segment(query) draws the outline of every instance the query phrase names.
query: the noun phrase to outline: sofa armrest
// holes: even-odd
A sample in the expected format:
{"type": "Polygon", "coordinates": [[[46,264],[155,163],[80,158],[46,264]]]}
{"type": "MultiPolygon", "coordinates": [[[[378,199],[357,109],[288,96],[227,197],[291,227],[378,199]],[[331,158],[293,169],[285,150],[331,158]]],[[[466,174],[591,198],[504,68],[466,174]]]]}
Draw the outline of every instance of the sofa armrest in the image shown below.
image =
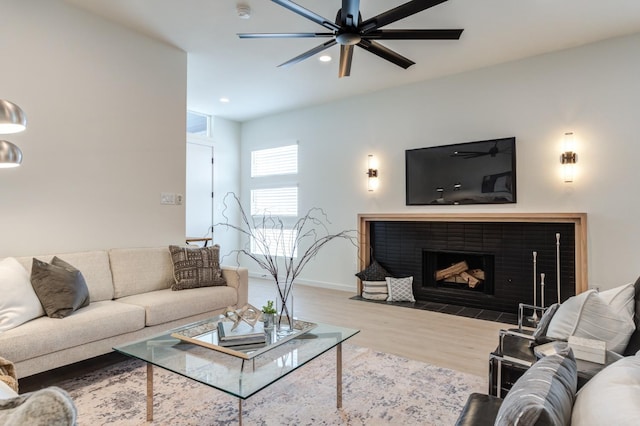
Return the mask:
{"type": "Polygon", "coordinates": [[[494,423],[503,400],[494,396],[477,393],[472,393],[469,397],[458,419],[455,424],[457,426],[479,426],[492,425],[494,423]]]}
{"type": "Polygon", "coordinates": [[[237,303],[237,307],[242,307],[248,303],[248,268],[226,266],[222,265],[221,267],[223,276],[227,282],[227,286],[235,288],[238,294],[237,303]]]}

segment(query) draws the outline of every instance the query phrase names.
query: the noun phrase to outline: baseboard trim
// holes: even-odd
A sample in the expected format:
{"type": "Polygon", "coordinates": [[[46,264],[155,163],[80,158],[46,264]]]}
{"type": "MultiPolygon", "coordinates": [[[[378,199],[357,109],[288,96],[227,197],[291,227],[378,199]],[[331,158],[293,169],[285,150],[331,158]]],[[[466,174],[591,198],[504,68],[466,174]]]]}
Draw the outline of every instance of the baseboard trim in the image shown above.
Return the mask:
{"type": "MultiPolygon", "coordinates": [[[[355,282],[351,285],[340,283],[326,282],[302,279],[296,279],[295,283],[301,285],[320,288],[343,291],[355,294],[357,290],[355,282]]],[[[270,281],[273,279],[268,275],[263,272],[249,271],[248,275],[250,278],[270,281]]]]}

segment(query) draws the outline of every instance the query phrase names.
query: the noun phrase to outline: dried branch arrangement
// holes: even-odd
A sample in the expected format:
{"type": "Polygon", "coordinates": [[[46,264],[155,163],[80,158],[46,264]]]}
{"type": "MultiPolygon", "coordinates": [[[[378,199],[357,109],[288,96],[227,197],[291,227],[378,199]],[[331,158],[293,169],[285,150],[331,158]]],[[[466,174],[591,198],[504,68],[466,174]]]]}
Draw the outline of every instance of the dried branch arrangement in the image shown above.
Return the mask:
{"type": "Polygon", "coordinates": [[[324,246],[333,240],[340,239],[347,240],[357,248],[356,230],[347,230],[336,233],[330,233],[329,228],[330,222],[324,210],[316,207],[310,209],[306,214],[295,221],[292,226],[285,226],[285,222],[279,217],[266,212],[252,216],[246,214],[237,196],[233,192],[225,195],[223,215],[225,222],[214,225],[214,227],[224,227],[233,229],[241,233],[245,240],[243,248],[231,251],[230,255],[235,254],[238,264],[242,256],[249,258],[268,273],[276,282],[281,309],[278,313],[280,317],[293,322],[292,314],[285,302],[289,299],[293,284],[305,267],[318,253],[324,246]],[[232,208],[238,208],[240,220],[239,224],[232,223],[227,215],[232,208]],[[250,246],[253,241],[253,252],[250,246]]]}

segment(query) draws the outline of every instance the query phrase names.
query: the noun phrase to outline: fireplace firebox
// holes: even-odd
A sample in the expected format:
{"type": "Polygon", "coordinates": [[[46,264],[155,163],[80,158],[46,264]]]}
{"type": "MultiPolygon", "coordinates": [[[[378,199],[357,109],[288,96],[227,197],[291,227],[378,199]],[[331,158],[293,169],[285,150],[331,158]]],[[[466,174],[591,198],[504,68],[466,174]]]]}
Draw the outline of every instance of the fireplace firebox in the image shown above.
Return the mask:
{"type": "Polygon", "coordinates": [[[470,291],[490,295],[494,295],[494,255],[486,253],[451,251],[445,251],[423,250],[423,286],[444,291],[470,291]]]}

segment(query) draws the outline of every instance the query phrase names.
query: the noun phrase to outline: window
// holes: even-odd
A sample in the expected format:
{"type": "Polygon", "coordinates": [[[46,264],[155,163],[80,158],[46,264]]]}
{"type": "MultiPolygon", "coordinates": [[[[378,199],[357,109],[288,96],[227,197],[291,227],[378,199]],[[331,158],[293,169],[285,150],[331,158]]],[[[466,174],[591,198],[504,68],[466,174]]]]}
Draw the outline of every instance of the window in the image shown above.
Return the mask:
{"type": "Polygon", "coordinates": [[[251,151],[251,172],[252,182],[250,211],[255,223],[260,224],[264,216],[277,216],[282,222],[282,226],[268,222],[264,228],[254,230],[258,236],[259,241],[252,240],[250,249],[253,254],[262,254],[266,252],[278,256],[294,256],[298,255],[294,250],[295,242],[297,237],[296,232],[292,229],[298,215],[298,190],[297,183],[298,161],[298,145],[294,144],[273,148],[251,151]]]}
{"type": "Polygon", "coordinates": [[[288,229],[272,228],[268,227],[266,228],[257,228],[254,230],[259,236],[259,240],[264,242],[264,247],[260,247],[255,239],[252,238],[250,250],[254,254],[264,254],[268,253],[273,255],[287,257],[292,256],[297,258],[297,247],[294,248],[295,240],[297,236],[294,230],[288,229]]]}
{"type": "Polygon", "coordinates": [[[282,187],[280,188],[268,188],[251,190],[251,216],[261,215],[288,216],[297,217],[298,211],[298,187],[282,187]]]}
{"type": "Polygon", "coordinates": [[[251,178],[280,175],[297,174],[298,170],[297,151],[298,145],[291,145],[282,147],[253,151],[251,154],[251,178]]]}
{"type": "Polygon", "coordinates": [[[192,111],[187,111],[187,116],[186,120],[187,126],[187,133],[189,134],[209,137],[211,136],[210,121],[211,123],[210,116],[192,111]]]}

